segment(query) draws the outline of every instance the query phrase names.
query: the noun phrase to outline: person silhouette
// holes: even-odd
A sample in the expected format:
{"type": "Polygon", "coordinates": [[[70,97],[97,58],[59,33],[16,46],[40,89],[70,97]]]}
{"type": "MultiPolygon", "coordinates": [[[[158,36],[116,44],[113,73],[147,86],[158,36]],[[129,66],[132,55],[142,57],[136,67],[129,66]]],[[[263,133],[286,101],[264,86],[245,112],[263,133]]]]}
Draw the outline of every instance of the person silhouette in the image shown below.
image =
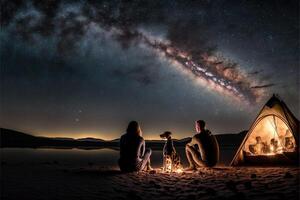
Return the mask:
{"type": "Polygon", "coordinates": [[[138,122],[134,121],[131,121],[128,126],[125,134],[122,135],[120,139],[120,158],[118,162],[121,171],[126,172],[140,171],[145,169],[148,170],[152,170],[150,163],[150,157],[152,152],[151,149],[145,149],[145,141],[142,136],[142,132],[138,122]]]}
{"type": "Polygon", "coordinates": [[[195,122],[195,128],[197,133],[193,136],[191,141],[187,144],[185,149],[187,158],[189,163],[189,167],[185,170],[187,171],[192,170],[196,170],[197,167],[212,167],[216,165],[219,159],[219,146],[215,136],[211,134],[210,130],[205,129],[205,121],[201,120],[199,120],[195,122]]]}

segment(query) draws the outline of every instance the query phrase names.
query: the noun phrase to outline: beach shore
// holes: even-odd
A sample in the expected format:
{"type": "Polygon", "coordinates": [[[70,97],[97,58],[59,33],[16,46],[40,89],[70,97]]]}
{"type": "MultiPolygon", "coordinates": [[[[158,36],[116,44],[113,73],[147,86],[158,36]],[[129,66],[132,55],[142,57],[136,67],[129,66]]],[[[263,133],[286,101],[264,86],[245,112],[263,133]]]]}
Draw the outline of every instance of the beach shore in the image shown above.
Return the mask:
{"type": "Polygon", "coordinates": [[[158,169],[157,172],[121,173],[117,166],[110,166],[106,167],[95,165],[90,165],[79,167],[66,166],[55,162],[48,162],[40,163],[36,162],[34,163],[21,163],[17,164],[1,163],[1,199],[13,200],[14,199],[41,199],[45,200],[62,199],[129,199],[133,200],[148,199],[222,199],[299,199],[299,168],[272,167],[266,168],[247,167],[239,168],[226,167],[206,168],[199,168],[197,172],[181,173],[161,173],[158,169]]]}

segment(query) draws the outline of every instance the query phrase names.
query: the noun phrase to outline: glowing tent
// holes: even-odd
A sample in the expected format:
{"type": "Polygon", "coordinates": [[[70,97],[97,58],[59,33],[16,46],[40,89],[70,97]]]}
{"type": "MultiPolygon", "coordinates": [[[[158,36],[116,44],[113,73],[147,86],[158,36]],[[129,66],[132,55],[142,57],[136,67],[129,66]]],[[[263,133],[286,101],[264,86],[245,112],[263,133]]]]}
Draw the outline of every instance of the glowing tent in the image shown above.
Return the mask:
{"type": "Polygon", "coordinates": [[[255,121],[250,128],[238,150],[231,163],[232,166],[241,165],[284,165],[299,164],[299,134],[300,122],[292,113],[288,108],[285,103],[276,96],[274,94],[261,110],[255,121]]]}

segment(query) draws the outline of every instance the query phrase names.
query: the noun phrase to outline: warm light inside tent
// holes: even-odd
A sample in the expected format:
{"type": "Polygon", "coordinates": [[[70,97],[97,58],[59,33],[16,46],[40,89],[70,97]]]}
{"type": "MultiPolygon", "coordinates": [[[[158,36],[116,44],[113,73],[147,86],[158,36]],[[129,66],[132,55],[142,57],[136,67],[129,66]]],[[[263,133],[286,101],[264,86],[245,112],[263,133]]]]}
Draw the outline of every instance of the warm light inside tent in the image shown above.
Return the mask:
{"type": "Polygon", "coordinates": [[[285,152],[294,152],[296,145],[295,140],[290,130],[287,126],[285,122],[284,122],[279,118],[274,115],[269,115],[258,122],[249,137],[246,141],[243,149],[244,153],[248,156],[267,155],[272,155],[281,154],[285,152]]]}

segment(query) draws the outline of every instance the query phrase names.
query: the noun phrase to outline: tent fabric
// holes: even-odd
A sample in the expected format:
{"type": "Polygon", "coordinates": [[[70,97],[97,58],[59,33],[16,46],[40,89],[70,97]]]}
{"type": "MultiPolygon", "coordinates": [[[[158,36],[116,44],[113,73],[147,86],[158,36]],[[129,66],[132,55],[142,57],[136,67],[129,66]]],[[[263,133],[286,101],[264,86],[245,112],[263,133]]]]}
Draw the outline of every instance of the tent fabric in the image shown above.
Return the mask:
{"type": "Polygon", "coordinates": [[[243,141],[233,159],[230,166],[243,165],[255,165],[255,163],[260,165],[265,163],[274,164],[285,164],[298,163],[299,147],[299,136],[300,122],[293,114],[282,100],[277,95],[273,95],[262,108],[255,120],[251,126],[243,141]]]}

